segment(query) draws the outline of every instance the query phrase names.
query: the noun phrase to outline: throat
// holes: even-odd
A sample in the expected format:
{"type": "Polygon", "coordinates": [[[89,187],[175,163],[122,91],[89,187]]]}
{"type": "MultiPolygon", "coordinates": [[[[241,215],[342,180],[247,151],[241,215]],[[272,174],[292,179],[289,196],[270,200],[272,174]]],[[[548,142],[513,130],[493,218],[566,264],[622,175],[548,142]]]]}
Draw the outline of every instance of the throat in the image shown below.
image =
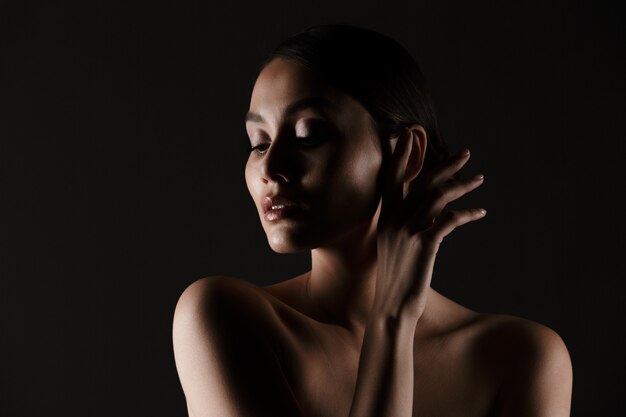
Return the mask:
{"type": "Polygon", "coordinates": [[[357,295],[359,289],[343,291],[328,292],[324,291],[315,291],[314,282],[311,278],[311,274],[309,271],[303,279],[303,287],[300,292],[308,313],[311,318],[324,324],[337,326],[342,328],[349,332],[353,338],[361,339],[368,321],[369,315],[369,306],[365,310],[362,303],[363,297],[357,295]]]}

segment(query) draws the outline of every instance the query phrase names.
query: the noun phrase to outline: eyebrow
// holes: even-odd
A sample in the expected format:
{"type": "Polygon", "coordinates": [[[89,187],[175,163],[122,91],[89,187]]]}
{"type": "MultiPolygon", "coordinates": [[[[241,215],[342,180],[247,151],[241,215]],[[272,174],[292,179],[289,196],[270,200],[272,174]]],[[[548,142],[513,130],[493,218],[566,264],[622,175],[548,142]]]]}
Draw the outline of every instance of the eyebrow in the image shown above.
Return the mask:
{"type": "MultiPolygon", "coordinates": [[[[299,111],[300,111],[306,108],[318,108],[333,107],[333,103],[325,97],[317,96],[302,99],[292,103],[286,108],[285,112],[285,116],[288,117],[299,111]]],[[[245,123],[250,121],[255,122],[262,122],[264,121],[263,117],[259,114],[251,112],[248,112],[245,117],[245,123]]]]}

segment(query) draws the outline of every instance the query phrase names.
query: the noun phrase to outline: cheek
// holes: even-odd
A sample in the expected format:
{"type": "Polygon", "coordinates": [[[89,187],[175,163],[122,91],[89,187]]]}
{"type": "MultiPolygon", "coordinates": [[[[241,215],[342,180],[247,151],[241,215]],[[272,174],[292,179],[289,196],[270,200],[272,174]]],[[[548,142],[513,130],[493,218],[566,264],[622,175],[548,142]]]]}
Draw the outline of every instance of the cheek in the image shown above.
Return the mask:
{"type": "Polygon", "coordinates": [[[326,192],[329,206],[338,216],[353,216],[361,220],[374,214],[378,204],[378,191],[377,180],[381,164],[380,154],[374,149],[364,147],[360,149],[354,149],[349,153],[338,159],[335,170],[331,168],[326,171],[328,188],[326,192]]]}
{"type": "Polygon", "coordinates": [[[246,185],[249,193],[252,198],[255,199],[256,195],[255,194],[254,186],[255,182],[253,179],[253,175],[252,170],[250,167],[249,161],[246,165],[244,173],[246,185]]]}
{"type": "Polygon", "coordinates": [[[344,167],[345,165],[345,176],[356,189],[366,193],[375,193],[377,178],[381,167],[382,157],[378,149],[373,146],[370,141],[365,141],[360,147],[354,150],[345,156],[344,167]]]}
{"type": "Polygon", "coordinates": [[[250,191],[250,187],[249,170],[248,165],[247,163],[244,172],[244,176],[246,185],[248,189],[248,191],[250,191]]]}

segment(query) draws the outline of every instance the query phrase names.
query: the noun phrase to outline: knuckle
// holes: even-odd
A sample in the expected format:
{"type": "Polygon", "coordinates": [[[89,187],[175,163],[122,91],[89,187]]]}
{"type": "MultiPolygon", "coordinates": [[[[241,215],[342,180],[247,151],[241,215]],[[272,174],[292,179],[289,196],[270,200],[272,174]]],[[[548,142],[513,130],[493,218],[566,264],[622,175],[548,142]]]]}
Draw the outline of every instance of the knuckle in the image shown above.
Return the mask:
{"type": "Polygon", "coordinates": [[[460,222],[459,221],[463,218],[462,213],[459,213],[461,212],[455,210],[451,210],[446,213],[446,219],[454,223],[460,222]]]}
{"type": "Polygon", "coordinates": [[[440,200],[445,198],[447,194],[447,192],[446,188],[442,187],[436,187],[431,191],[432,195],[435,200],[440,200]]]}

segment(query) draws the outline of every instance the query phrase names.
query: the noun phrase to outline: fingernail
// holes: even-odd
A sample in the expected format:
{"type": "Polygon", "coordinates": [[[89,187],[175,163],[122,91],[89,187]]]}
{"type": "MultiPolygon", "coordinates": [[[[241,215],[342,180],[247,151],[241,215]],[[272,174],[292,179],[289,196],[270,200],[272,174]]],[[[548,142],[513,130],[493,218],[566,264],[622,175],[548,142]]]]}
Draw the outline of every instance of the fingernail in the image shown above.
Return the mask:
{"type": "Polygon", "coordinates": [[[481,215],[485,215],[486,214],[486,210],[481,208],[480,210],[479,208],[479,211],[481,215]]]}
{"type": "Polygon", "coordinates": [[[469,149],[465,148],[462,152],[461,150],[460,157],[466,157],[470,155],[470,153],[469,149]]]}
{"type": "Polygon", "coordinates": [[[482,174],[478,174],[480,175],[476,175],[474,178],[475,181],[482,181],[484,179],[484,175],[482,174]]]}

